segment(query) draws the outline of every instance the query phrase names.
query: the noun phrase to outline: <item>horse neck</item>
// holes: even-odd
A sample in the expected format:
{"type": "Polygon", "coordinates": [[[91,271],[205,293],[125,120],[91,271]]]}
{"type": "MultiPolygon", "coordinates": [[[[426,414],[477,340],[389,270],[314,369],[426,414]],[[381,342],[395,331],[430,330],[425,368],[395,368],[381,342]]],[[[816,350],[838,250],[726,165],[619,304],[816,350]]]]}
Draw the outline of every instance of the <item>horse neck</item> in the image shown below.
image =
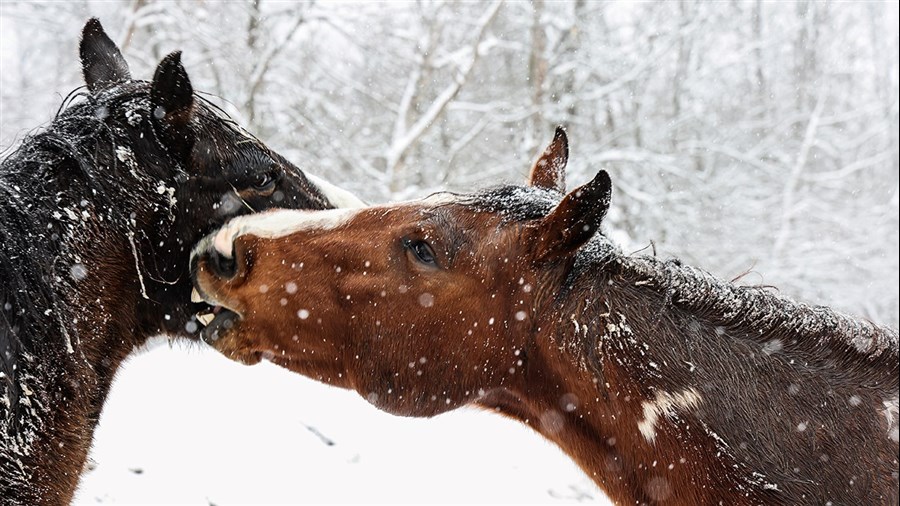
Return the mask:
{"type": "Polygon", "coordinates": [[[636,431],[623,430],[631,419],[636,426],[639,413],[626,396],[610,394],[586,364],[572,358],[554,332],[542,332],[536,336],[534,345],[527,353],[527,363],[520,381],[508,388],[488,392],[478,403],[482,407],[498,412],[524,423],[559,447],[617,504],[649,504],[651,497],[644,491],[654,476],[645,476],[648,467],[638,463],[647,460],[632,449],[641,442],[636,439],[636,431]]]}
{"type": "Polygon", "coordinates": [[[561,448],[618,504],[652,503],[679,494],[685,504],[707,503],[727,497],[735,504],[760,499],[756,497],[723,496],[720,491],[738,488],[727,468],[734,464],[726,458],[715,458],[719,443],[698,424],[678,434],[666,432],[664,426],[651,423],[666,402],[689,408],[698,401],[696,392],[688,389],[666,390],[654,366],[653,356],[634,336],[629,322],[638,318],[627,306],[628,296],[607,279],[593,279],[583,283],[577,281],[570,287],[557,286],[553,293],[564,293],[563,299],[550,301],[541,317],[531,345],[527,350],[527,365],[520,383],[506,390],[488,395],[479,403],[525,423],[561,448]],[[683,444],[691,444],[694,450],[689,456],[683,450],[683,444]]]}
{"type": "MultiPolygon", "coordinates": [[[[782,311],[806,316],[807,326],[839,324],[827,347],[811,347],[812,338],[787,323],[728,320],[735,310],[714,294],[695,303],[684,299],[692,294],[686,288],[668,289],[644,269],[634,270],[633,259],[617,256],[602,264],[569,274],[564,282],[548,284],[550,296],[540,316],[522,386],[498,403],[501,410],[523,420],[566,452],[618,503],[651,503],[667,496],[687,504],[789,503],[812,497],[841,497],[840,472],[861,468],[855,451],[867,456],[869,467],[887,475],[896,467],[896,444],[884,435],[896,422],[883,423],[897,397],[896,358],[888,368],[882,359],[896,357],[895,336],[878,334],[873,325],[861,325],[871,348],[886,350],[864,368],[853,355],[847,362],[834,361],[840,330],[853,322],[822,308],[810,308],[754,290],[748,292],[760,309],[748,304],[745,313],[784,304],[782,311]],[[810,420],[817,420],[829,438],[824,447],[800,436],[810,420]],[[773,454],[800,463],[786,475],[770,462],[773,454]],[[825,470],[817,464],[828,457],[825,470]]],[[[857,490],[857,499],[894,495],[880,481],[871,496],[857,490]]],[[[727,298],[747,294],[715,281],[727,298]]]]}
{"type": "MultiPolygon", "coordinates": [[[[0,404],[0,424],[11,423],[10,427],[0,426],[0,494],[12,504],[68,504],[87,456],[96,423],[116,370],[127,355],[148,337],[135,318],[141,292],[135,271],[139,241],[128,236],[129,230],[147,223],[127,224],[132,216],[149,216],[152,209],[165,203],[139,198],[111,198],[101,190],[110,182],[99,182],[101,164],[83,160],[54,166],[39,156],[54,157],[38,148],[34,162],[29,159],[31,144],[15,155],[25,158],[18,166],[12,157],[4,162],[2,177],[17,194],[37,196],[26,201],[10,203],[9,212],[22,214],[13,236],[4,245],[17,257],[29,283],[50,283],[30,310],[35,323],[12,322],[21,327],[16,335],[10,334],[18,351],[14,375],[10,375],[6,393],[14,400],[7,413],[0,404]],[[38,197],[48,194],[47,182],[64,184],[53,192],[65,200],[38,197]],[[53,259],[53,277],[44,275],[47,259],[53,259]],[[85,168],[99,179],[95,182],[85,168]]],[[[3,287],[9,290],[35,290],[34,286],[3,287]]]]}
{"type": "Polygon", "coordinates": [[[547,288],[538,292],[535,304],[537,308],[534,333],[522,341],[528,343],[523,351],[524,366],[521,374],[503,388],[490,391],[478,401],[478,405],[505,415],[524,423],[560,447],[617,503],[627,504],[645,496],[640,493],[640,485],[630,477],[624,480],[620,476],[610,479],[610,469],[629,473],[619,452],[631,447],[629,436],[618,429],[616,421],[628,417],[634,418],[638,414],[618,396],[612,395],[580,349],[585,333],[596,331],[598,326],[584,315],[591,310],[584,305],[585,297],[566,297],[583,303],[560,303],[556,296],[561,292],[566,273],[558,270],[541,274],[537,285],[547,288]]]}
{"type": "Polygon", "coordinates": [[[128,354],[145,339],[134,321],[136,297],[122,295],[138,293],[130,269],[134,268],[129,244],[114,234],[95,232],[89,236],[95,248],[82,251],[80,259],[89,277],[95,273],[121,273],[116,276],[106,276],[103,282],[76,290],[66,283],[53,288],[61,303],[50,312],[51,317],[61,311],[58,326],[51,319],[52,324],[27,330],[27,343],[17,361],[15,380],[16,398],[30,406],[19,414],[13,434],[19,441],[0,439],[0,473],[5,472],[4,463],[12,466],[6,476],[10,481],[7,485],[0,479],[0,489],[12,504],[66,504],[71,500],[89,450],[95,428],[116,371],[128,354]]]}

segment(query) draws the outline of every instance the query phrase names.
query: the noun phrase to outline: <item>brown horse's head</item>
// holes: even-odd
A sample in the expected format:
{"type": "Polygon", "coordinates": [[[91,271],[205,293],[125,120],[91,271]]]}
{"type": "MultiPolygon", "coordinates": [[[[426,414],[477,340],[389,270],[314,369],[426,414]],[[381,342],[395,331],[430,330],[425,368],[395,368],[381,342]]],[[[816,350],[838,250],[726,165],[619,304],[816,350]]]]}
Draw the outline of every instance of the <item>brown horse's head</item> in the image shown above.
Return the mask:
{"type": "Polygon", "coordinates": [[[312,378],[355,390],[383,410],[402,415],[429,416],[467,404],[491,408],[526,423],[566,451],[618,504],[717,504],[896,503],[897,333],[820,308],[810,308],[754,287],[736,287],[679,262],[627,256],[597,232],[609,205],[610,179],[604,171],[587,184],[563,196],[561,175],[566,160],[565,137],[560,133],[532,170],[528,187],[504,187],[463,196],[442,194],[419,201],[354,210],[286,211],[236,218],[202,241],[193,252],[195,284],[209,302],[221,306],[202,337],[224,354],[250,364],[265,358],[312,378]],[[802,385],[804,395],[779,395],[778,385],[802,385]]]}
{"type": "Polygon", "coordinates": [[[223,308],[205,331],[205,340],[230,357],[250,364],[265,358],[297,372],[331,384],[354,389],[378,407],[398,414],[427,416],[458,407],[495,390],[511,387],[522,374],[529,336],[543,323],[536,316],[551,295],[540,291],[546,277],[563,276],[575,253],[597,230],[609,204],[610,180],[605,172],[562,198],[562,175],[567,157],[567,141],[561,129],[554,140],[532,169],[529,187],[505,187],[467,196],[439,194],[418,201],[362,209],[309,212],[278,211],[235,219],[197,245],[194,256],[196,286],[206,299],[223,308]]]}

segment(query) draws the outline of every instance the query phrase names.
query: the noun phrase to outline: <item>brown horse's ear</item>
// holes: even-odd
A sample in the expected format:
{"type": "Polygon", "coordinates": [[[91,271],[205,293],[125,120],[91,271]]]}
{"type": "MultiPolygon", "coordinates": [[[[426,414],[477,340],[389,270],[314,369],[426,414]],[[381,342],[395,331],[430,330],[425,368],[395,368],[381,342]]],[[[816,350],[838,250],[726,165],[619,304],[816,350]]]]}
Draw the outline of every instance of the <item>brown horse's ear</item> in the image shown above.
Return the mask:
{"type": "Polygon", "coordinates": [[[538,226],[536,261],[541,262],[566,256],[574,252],[590,239],[598,230],[609,208],[612,186],[610,178],[606,171],[601,170],[592,181],[570,192],[564,198],[550,214],[542,220],[538,226]]]}
{"type": "Polygon", "coordinates": [[[164,124],[176,127],[185,126],[190,120],[192,116],[194,101],[193,89],[187,73],[181,62],[181,51],[176,51],[166,56],[160,63],[155,72],[151,86],[151,112],[154,119],[164,124]]]}
{"type": "Polygon", "coordinates": [[[527,182],[529,186],[539,187],[549,189],[554,189],[560,192],[565,192],[565,169],[568,157],[568,140],[565,131],[561,126],[557,126],[553,140],[541,155],[532,168],[527,182]]]}
{"type": "Polygon", "coordinates": [[[79,51],[83,74],[88,88],[92,93],[111,85],[131,79],[130,71],[126,62],[119,49],[105,32],[101,24],[97,18],[91,18],[85,25],[82,31],[82,36],[79,47],[79,51]]]}

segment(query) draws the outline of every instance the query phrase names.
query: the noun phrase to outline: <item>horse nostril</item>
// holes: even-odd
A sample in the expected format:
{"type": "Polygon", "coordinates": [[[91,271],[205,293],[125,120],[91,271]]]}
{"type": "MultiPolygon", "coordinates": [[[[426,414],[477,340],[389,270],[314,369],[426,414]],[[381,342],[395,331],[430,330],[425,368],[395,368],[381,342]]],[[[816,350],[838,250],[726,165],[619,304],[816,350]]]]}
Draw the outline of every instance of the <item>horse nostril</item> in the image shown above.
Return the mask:
{"type": "Polygon", "coordinates": [[[227,257],[223,255],[215,248],[211,248],[208,253],[208,263],[214,273],[224,278],[233,278],[237,272],[235,259],[232,257],[227,257]]]}

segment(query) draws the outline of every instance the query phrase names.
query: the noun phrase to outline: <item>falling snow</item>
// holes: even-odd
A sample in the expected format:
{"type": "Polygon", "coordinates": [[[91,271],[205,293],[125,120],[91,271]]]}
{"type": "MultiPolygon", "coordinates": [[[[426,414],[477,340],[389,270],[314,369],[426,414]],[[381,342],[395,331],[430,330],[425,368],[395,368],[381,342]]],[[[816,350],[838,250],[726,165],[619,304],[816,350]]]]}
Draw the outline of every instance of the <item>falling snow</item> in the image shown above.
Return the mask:
{"type": "MultiPolygon", "coordinates": [[[[762,3],[762,34],[754,34],[752,4],[721,2],[698,9],[675,3],[548,4],[542,14],[507,5],[479,39],[476,28],[488,5],[455,2],[438,9],[397,5],[324,3],[287,11],[277,3],[165,3],[127,13],[115,3],[88,1],[79,9],[37,8],[29,1],[4,3],[1,148],[12,146],[31,127],[45,124],[64,96],[80,83],[71,36],[87,15],[99,15],[114,33],[132,36],[127,53],[141,68],[152,62],[151,50],[183,49],[195,84],[237,118],[249,118],[273,145],[288,146],[289,154],[375,203],[519,179],[557,121],[567,123],[574,146],[569,181],[584,181],[603,166],[614,172],[616,201],[603,231],[615,241],[592,240],[577,256],[575,271],[619,257],[617,244],[648,257],[633,264],[645,274],[634,286],[654,288],[671,279],[670,303],[690,307],[727,301],[716,330],[721,339],[734,337],[729,326],[738,312],[757,323],[788,319],[798,334],[818,336],[821,348],[850,345],[860,357],[897,357],[897,333],[878,334],[866,323],[817,306],[786,302],[766,289],[730,289],[704,272],[657,260],[677,256],[743,285],[776,285],[782,295],[831,305],[874,322],[898,325],[897,273],[896,104],[896,75],[897,48],[896,5],[817,4],[803,13],[795,4],[762,3]],[[531,57],[546,71],[543,84],[522,69],[531,57]],[[539,51],[532,26],[546,35],[546,47],[539,51]],[[847,341],[825,337],[833,328],[847,332],[847,341]],[[835,69],[853,69],[855,79],[836,78],[835,69]],[[700,299],[697,284],[716,293],[712,299],[700,299]],[[194,29],[157,20],[186,19],[194,29]],[[248,22],[248,9],[264,9],[248,22]]],[[[95,447],[96,468],[87,472],[80,502],[291,502],[300,487],[312,502],[343,498],[350,501],[417,502],[436,495],[451,502],[575,502],[599,499],[599,493],[567,460],[528,433],[504,440],[517,426],[480,412],[418,422],[384,416],[350,396],[283,373],[269,364],[249,370],[204,353],[162,347],[132,359],[120,374],[95,447]],[[473,498],[446,484],[446,475],[484,491],[473,498]],[[239,445],[222,445],[235,439],[235,427],[263,429],[239,445]],[[336,442],[327,447],[310,427],[317,427],[336,442]],[[334,475],[359,487],[336,486],[334,475]],[[412,477],[397,487],[396,475],[412,477]]],[[[875,417],[897,443],[897,398],[872,399],[863,387],[834,399],[844,410],[875,417]]],[[[573,338],[650,352],[613,311],[602,336],[587,336],[593,324],[577,315],[562,321],[573,338]]],[[[86,239],[84,224],[107,216],[79,202],[66,202],[53,212],[49,231],[67,244],[86,239]]],[[[562,196],[554,191],[508,189],[503,211],[511,221],[545,214],[562,196]]],[[[568,413],[581,413],[591,402],[566,392],[537,422],[553,430],[568,413]]],[[[75,284],[95,277],[94,264],[62,254],[57,261],[59,282],[75,284]]],[[[384,286],[383,297],[402,295],[419,308],[440,308],[441,301],[411,285],[384,286]]],[[[760,337],[752,352],[783,359],[795,342],[760,337]]],[[[298,283],[279,281],[266,289],[283,307],[303,295],[298,283]]],[[[776,396],[806,401],[814,389],[798,380],[773,386],[776,396]]],[[[36,413],[46,407],[30,377],[20,376],[23,406],[36,413]]],[[[125,112],[129,126],[166,117],[166,109],[144,105],[125,112]]],[[[663,501],[671,496],[671,483],[661,474],[642,485],[647,498],[663,501]]],[[[146,185],[171,211],[180,204],[170,183],[153,180],[146,185]]],[[[820,430],[816,420],[785,419],[784,430],[808,438],[820,430]]],[[[224,215],[250,207],[237,193],[227,191],[215,206],[224,215]]],[[[107,170],[133,169],[135,152],[121,145],[107,170]]],[[[513,326],[533,316],[516,309],[480,325],[513,326]]],[[[17,454],[26,453],[35,427],[27,427],[11,445],[17,454]]],[[[747,471],[750,484],[780,490],[765,474],[747,471]]],[[[0,195],[22,200],[21,186],[0,184],[0,195]]],[[[441,359],[411,356],[414,369],[436,366],[441,359]]],[[[141,272],[135,235],[130,235],[127,253],[141,272]]],[[[701,359],[678,364],[691,375],[703,372],[701,359]]],[[[107,123],[110,110],[103,105],[88,113],[107,123]]],[[[540,291],[541,283],[521,281],[521,293],[540,291]]],[[[57,309],[39,308],[49,322],[63,317],[57,309]]],[[[734,454],[739,449],[718,438],[721,452],[734,454]]],[[[369,403],[398,392],[370,392],[369,403]]],[[[78,336],[61,336],[70,354],[78,336]]],[[[665,370],[661,361],[646,359],[648,369],[665,370]]],[[[312,307],[296,311],[297,319],[309,320],[312,307]]],[[[680,412],[660,411],[658,424],[680,412]]],[[[191,319],[184,330],[196,334],[199,325],[191,319]]],[[[147,300],[149,279],[138,280],[147,300]]],[[[622,463],[611,458],[609,469],[621,470],[622,463]]],[[[0,394],[0,411],[12,401],[0,394]]]]}

